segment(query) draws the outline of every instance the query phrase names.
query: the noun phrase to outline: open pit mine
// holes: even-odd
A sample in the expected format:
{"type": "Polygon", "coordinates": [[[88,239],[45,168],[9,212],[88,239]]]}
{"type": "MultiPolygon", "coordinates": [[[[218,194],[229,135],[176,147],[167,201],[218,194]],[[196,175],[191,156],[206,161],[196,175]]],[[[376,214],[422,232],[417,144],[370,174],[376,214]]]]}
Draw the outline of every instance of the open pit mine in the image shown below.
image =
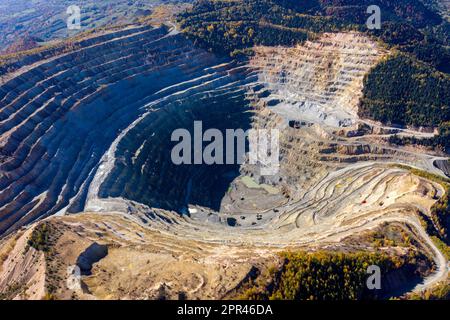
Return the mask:
{"type": "Polygon", "coordinates": [[[431,219],[431,208],[446,192],[442,184],[414,171],[424,171],[445,179],[446,158],[428,153],[423,149],[394,147],[382,139],[394,134],[405,136],[429,136],[433,134],[385,126],[359,117],[357,111],[365,74],[393,52],[358,31],[325,34],[293,47],[256,46],[250,59],[234,59],[203,50],[171,25],[154,28],[146,25],[129,25],[80,37],[65,48],[51,48],[24,56],[0,66],[0,296],[5,299],[198,299],[223,299],[237,297],[249,282],[262,276],[270,267],[281,265],[280,251],[388,252],[400,256],[408,254],[408,248],[400,245],[374,245],[370,235],[388,230],[405,233],[423,257],[423,271],[420,278],[407,277],[404,269],[383,278],[386,295],[418,293],[448,280],[447,258],[426,231],[421,219],[431,219]],[[273,175],[263,176],[258,163],[178,165],[171,162],[172,132],[178,128],[193,130],[194,121],[202,121],[203,129],[279,129],[279,170],[273,175]]]}

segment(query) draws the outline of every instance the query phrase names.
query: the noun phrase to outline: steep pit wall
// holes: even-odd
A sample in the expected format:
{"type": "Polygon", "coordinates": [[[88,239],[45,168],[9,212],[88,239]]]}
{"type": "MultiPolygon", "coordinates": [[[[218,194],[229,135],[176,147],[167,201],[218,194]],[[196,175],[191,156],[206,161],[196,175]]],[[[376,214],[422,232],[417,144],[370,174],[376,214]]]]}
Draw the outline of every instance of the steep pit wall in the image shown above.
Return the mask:
{"type": "MultiPolygon", "coordinates": [[[[11,228],[26,224],[40,217],[54,214],[60,211],[78,212],[83,210],[87,192],[101,158],[119,134],[138,118],[148,112],[157,102],[168,96],[174,98],[167,104],[174,108],[187,98],[184,94],[195,95],[197,90],[207,96],[207,91],[223,85],[222,91],[232,87],[247,75],[246,71],[226,59],[219,58],[195,47],[181,35],[167,36],[167,28],[154,29],[139,27],[133,31],[118,31],[117,36],[109,34],[77,44],[82,47],[70,53],[54,57],[41,63],[30,64],[0,86],[0,151],[2,160],[0,164],[0,234],[11,228]]],[[[236,89],[234,98],[230,92],[230,105],[234,100],[244,101],[243,93],[236,89]]],[[[156,108],[161,108],[156,114],[164,114],[165,103],[161,102],[156,108]]]]}

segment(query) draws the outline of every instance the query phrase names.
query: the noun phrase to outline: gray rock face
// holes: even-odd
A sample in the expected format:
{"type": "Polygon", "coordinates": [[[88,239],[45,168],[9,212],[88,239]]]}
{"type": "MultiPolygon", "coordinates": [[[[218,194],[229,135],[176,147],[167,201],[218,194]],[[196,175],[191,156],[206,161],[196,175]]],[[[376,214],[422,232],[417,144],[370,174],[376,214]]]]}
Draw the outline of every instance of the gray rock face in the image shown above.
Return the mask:
{"type": "Polygon", "coordinates": [[[448,160],[435,160],[433,164],[434,164],[434,166],[441,170],[442,170],[447,177],[450,177],[450,161],[448,160]]]}

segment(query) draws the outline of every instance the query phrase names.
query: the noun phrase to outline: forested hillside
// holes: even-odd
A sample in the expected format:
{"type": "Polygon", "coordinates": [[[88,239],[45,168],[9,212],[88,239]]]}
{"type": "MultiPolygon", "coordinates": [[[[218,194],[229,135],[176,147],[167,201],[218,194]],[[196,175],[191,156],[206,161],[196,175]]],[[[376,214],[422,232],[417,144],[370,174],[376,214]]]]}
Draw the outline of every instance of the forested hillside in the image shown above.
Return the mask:
{"type": "Polygon", "coordinates": [[[398,54],[378,64],[366,78],[364,84],[364,97],[361,102],[359,112],[360,116],[373,118],[384,123],[404,125],[437,127],[442,123],[450,120],[450,90],[450,77],[438,72],[428,65],[419,62],[404,54],[398,54]]]}

